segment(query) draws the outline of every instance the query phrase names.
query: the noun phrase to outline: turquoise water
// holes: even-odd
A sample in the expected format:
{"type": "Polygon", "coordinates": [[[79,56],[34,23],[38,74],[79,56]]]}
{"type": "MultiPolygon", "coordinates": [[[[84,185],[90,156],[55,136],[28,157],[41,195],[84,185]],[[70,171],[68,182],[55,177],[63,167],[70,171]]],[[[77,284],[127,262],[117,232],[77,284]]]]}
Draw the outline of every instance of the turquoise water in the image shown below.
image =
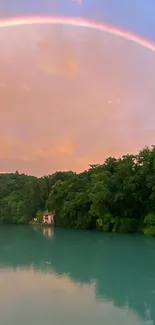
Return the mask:
{"type": "Polygon", "coordinates": [[[130,325],[155,324],[155,240],[141,236],[119,235],[80,231],[66,230],[35,229],[28,227],[0,227],[0,325],[69,325],[73,324],[94,325],[130,325]]]}

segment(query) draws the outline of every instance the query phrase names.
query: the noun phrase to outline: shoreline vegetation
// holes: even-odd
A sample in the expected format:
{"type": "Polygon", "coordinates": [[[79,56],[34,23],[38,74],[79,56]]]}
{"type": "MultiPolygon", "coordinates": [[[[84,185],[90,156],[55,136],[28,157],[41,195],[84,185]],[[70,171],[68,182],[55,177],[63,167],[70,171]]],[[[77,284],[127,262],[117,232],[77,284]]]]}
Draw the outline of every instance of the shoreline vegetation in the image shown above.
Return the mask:
{"type": "Polygon", "coordinates": [[[155,146],[143,148],[137,155],[128,154],[117,159],[113,157],[107,158],[103,164],[90,165],[89,169],[78,174],[71,171],[59,171],[53,174],[39,178],[18,173],[0,174],[0,224],[32,224],[34,219],[41,220],[44,210],[53,211],[55,220],[55,226],[67,228],[86,229],[98,229],[104,232],[135,233],[143,233],[147,235],[155,236],[155,146]]]}

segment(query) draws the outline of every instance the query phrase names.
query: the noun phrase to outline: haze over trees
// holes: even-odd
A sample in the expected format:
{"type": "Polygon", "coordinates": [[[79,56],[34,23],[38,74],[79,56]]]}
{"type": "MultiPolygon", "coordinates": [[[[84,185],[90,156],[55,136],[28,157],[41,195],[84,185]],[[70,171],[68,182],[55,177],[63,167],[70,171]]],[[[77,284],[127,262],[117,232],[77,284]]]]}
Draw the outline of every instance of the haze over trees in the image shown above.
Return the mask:
{"type": "Polygon", "coordinates": [[[12,174],[0,174],[0,223],[9,224],[27,224],[41,212],[47,209],[54,212],[56,226],[84,229],[99,229],[106,232],[140,232],[150,235],[155,235],[155,145],[150,148],[146,147],[140,151],[138,155],[127,155],[117,159],[113,157],[107,158],[103,164],[91,165],[89,169],[79,174],[71,171],[63,172],[59,171],[51,175],[39,178],[18,173],[12,174]]]}

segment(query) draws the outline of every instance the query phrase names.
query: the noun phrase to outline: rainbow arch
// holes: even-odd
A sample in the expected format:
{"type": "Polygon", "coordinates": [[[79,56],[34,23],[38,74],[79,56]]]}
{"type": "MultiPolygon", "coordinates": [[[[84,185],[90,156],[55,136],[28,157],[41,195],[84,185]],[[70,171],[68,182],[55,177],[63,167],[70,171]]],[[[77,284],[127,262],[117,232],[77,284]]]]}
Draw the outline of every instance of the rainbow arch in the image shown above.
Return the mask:
{"type": "Polygon", "coordinates": [[[148,49],[155,52],[155,44],[129,32],[124,31],[115,27],[104,24],[97,22],[92,22],[88,20],[76,18],[66,17],[61,17],[41,16],[36,16],[32,17],[19,17],[7,19],[0,20],[0,28],[12,27],[15,26],[45,24],[66,25],[81,27],[82,27],[99,30],[125,39],[131,41],[148,49]]]}

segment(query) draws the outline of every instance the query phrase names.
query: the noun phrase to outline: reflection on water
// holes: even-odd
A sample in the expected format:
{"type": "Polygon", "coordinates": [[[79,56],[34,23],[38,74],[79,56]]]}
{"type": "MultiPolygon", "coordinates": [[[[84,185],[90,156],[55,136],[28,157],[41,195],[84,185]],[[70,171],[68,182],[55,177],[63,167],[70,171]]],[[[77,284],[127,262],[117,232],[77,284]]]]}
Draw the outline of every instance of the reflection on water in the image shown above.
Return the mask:
{"type": "MultiPolygon", "coordinates": [[[[44,236],[48,238],[52,238],[54,234],[54,228],[52,227],[47,227],[49,226],[45,227],[41,227],[43,235],[44,236]]],[[[32,227],[34,231],[38,231],[38,226],[32,226],[32,227]]]]}
{"type": "Polygon", "coordinates": [[[6,325],[23,324],[65,325],[78,324],[105,324],[109,325],[116,324],[122,325],[155,324],[155,241],[141,236],[136,236],[105,234],[94,232],[63,230],[57,230],[53,232],[52,228],[8,227],[0,227],[0,324],[6,325]]]}
{"type": "Polygon", "coordinates": [[[54,234],[54,228],[50,227],[43,227],[43,234],[45,237],[52,238],[54,234]]]}

